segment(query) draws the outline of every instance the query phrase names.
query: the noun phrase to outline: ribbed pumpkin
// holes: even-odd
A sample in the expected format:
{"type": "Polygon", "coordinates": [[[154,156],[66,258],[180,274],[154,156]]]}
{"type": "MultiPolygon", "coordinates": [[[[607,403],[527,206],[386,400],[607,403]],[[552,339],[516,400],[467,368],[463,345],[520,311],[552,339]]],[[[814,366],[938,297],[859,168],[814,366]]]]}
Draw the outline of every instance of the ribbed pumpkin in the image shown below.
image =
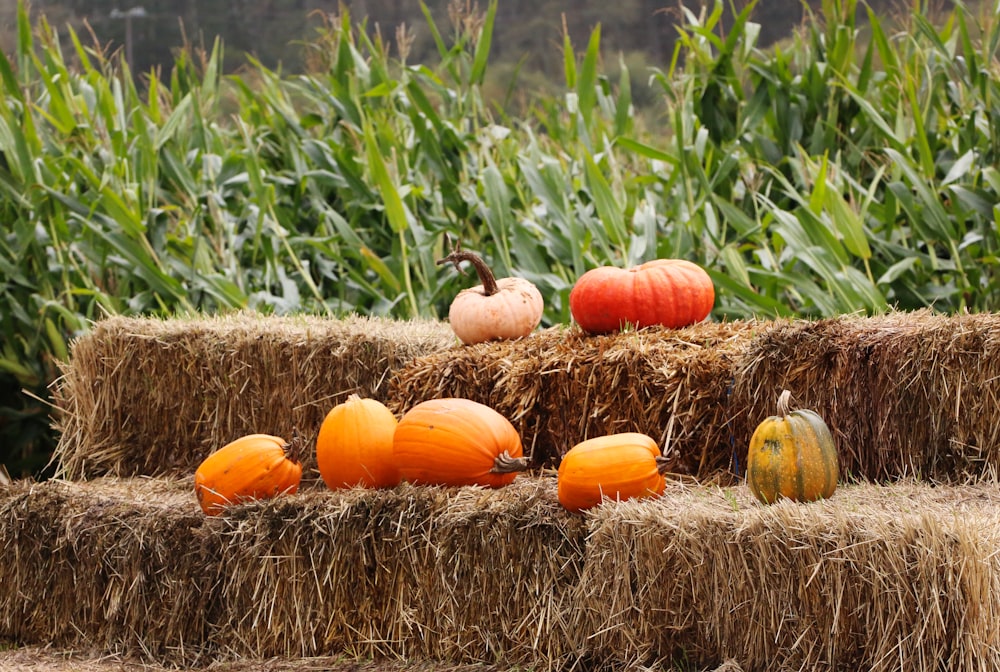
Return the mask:
{"type": "Polygon", "coordinates": [[[452,486],[477,485],[497,488],[510,484],[519,472],[527,468],[527,461],[522,456],[522,445],[517,431],[505,417],[486,405],[464,398],[439,398],[418,403],[403,414],[394,433],[393,448],[395,462],[401,478],[411,483],[452,486]]]}
{"type": "Polygon", "coordinates": [[[814,411],[806,409],[790,410],[791,393],[785,389],[779,396],[777,415],[768,417],[757,426],[750,440],[747,464],[747,482],[754,495],[763,503],[772,503],[781,497],[803,502],[829,497],[835,492],[839,475],[838,454],[830,431],[824,420],[814,411]]]}
{"type": "Polygon", "coordinates": [[[579,442],[563,455],[557,474],[557,496],[563,507],[570,511],[579,512],[600,504],[605,497],[614,500],[649,497],[661,494],[665,487],[665,480],[660,468],[665,464],[655,441],[643,433],[615,433],[579,442]]]}
{"type": "Polygon", "coordinates": [[[382,402],[352,394],[343,402],[333,407],[326,416],[320,428],[316,443],[317,464],[321,477],[329,488],[336,489],[358,486],[380,488],[394,487],[400,481],[393,457],[393,437],[397,424],[395,416],[382,402]]]}
{"type": "Polygon", "coordinates": [[[509,277],[497,280],[484,260],[474,253],[461,250],[458,245],[446,258],[438,260],[437,264],[452,263],[458,268],[461,261],[469,261],[475,268],[480,280],[481,285],[461,290],[452,302],[449,311],[449,323],[457,337],[466,345],[495,340],[515,339],[527,336],[539,325],[544,309],[543,298],[535,285],[525,278],[509,277]]]}
{"type": "Polygon", "coordinates": [[[713,308],[715,295],[711,278],[702,268],[691,262],[681,259],[657,259],[629,269],[607,266],[595,268],[586,272],[577,280],[569,295],[570,310],[574,319],[584,331],[595,334],[615,332],[626,326],[639,328],[658,324],[670,328],[679,328],[700,322],[707,317],[713,308]]]}
{"type": "Polygon", "coordinates": [[[217,515],[228,505],[251,499],[268,499],[284,493],[296,493],[301,480],[302,468],[294,448],[280,437],[263,434],[253,434],[239,438],[212,453],[197,467],[194,480],[196,496],[203,511],[209,515],[217,515]]]}

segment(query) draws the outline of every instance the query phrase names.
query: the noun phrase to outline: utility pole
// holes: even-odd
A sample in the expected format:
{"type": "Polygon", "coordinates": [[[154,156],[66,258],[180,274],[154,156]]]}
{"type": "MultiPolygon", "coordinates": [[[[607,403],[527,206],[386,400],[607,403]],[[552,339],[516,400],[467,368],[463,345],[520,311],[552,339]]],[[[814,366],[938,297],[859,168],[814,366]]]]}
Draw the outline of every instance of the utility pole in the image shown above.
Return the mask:
{"type": "Polygon", "coordinates": [[[148,15],[143,6],[139,6],[123,11],[114,8],[110,14],[110,18],[115,19],[125,19],[125,40],[126,62],[131,72],[134,62],[133,57],[133,45],[132,20],[144,18],[148,15]]]}

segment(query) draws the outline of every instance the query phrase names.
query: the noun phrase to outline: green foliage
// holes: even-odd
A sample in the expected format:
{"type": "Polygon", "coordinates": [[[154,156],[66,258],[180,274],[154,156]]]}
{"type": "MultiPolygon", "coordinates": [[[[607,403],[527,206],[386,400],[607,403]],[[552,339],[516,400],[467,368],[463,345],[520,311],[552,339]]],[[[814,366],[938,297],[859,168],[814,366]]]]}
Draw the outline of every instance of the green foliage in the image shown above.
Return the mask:
{"type": "Polygon", "coordinates": [[[440,317],[470,278],[436,265],[453,239],[484,255],[499,276],[517,274],[536,282],[546,299],[545,325],[569,322],[567,295],[576,277],[598,264],[632,265],[658,257],[685,257],[706,266],[718,287],[715,317],[825,316],[930,306],[944,312],[997,310],[1000,120],[994,65],[1000,30],[993,15],[975,18],[962,8],[936,23],[918,13],[899,26],[859,10],[854,0],[826,0],[794,38],[764,50],[752,4],[725,20],[722,4],[684,15],[673,60],[647,73],[664,102],[661,120],[635,119],[631,70],[625,57],[606,69],[598,25],[580,53],[567,32],[561,45],[564,91],[541,100],[524,118],[513,119],[485,95],[497,1],[481,14],[461,17],[447,36],[422,7],[439,56],[434,67],[393,56],[380,36],[342,13],[306,47],[312,70],[290,77],[256,62],[240,75],[224,76],[222,47],[179,53],[167,81],[148,73],[138,87],[125,64],[69,36],[68,52],[43,18],[33,27],[21,5],[17,49],[0,61],[0,212],[6,225],[0,237],[0,430],[6,447],[0,457],[13,474],[39,473],[52,446],[45,400],[72,338],[104,314],[164,315],[251,307],[266,312],[440,317]]]}

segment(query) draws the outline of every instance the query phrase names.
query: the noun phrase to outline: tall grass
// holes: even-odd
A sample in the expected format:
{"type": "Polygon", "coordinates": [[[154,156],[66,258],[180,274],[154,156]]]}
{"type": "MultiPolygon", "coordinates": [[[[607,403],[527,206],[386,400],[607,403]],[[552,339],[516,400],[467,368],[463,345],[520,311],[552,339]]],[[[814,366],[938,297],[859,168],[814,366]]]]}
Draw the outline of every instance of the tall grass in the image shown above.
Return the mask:
{"type": "Polygon", "coordinates": [[[705,265],[719,289],[715,317],[828,316],[930,306],[944,312],[995,310],[998,303],[998,105],[996,52],[1000,34],[995,15],[974,16],[962,7],[933,21],[921,10],[904,17],[876,17],[850,0],[826,0],[800,31],[779,46],[759,47],[752,4],[728,19],[721,4],[684,14],[674,60],[644,75],[667,103],[663,119],[635,120],[630,75],[623,58],[601,52],[599,26],[584,46],[563,39],[564,83],[521,118],[512,118],[484,94],[496,0],[481,14],[456,16],[452,27],[438,26],[424,8],[440,57],[436,65],[407,63],[404,31],[394,45],[344,13],[306,45],[312,70],[291,76],[258,65],[237,76],[223,76],[223,49],[179,52],[171,73],[132,75],[120,57],[106,55],[70,31],[64,36],[19,6],[17,50],[0,61],[0,215],[5,223],[0,240],[0,390],[2,459],[15,473],[38,472],[50,451],[45,394],[71,339],[104,313],[162,314],[252,307],[266,312],[359,313],[404,317],[445,315],[452,296],[473,280],[436,264],[452,238],[484,254],[499,275],[519,274],[537,283],[546,297],[545,324],[569,322],[566,297],[576,277],[597,264],[629,265],[657,257],[684,257],[705,265]]]}

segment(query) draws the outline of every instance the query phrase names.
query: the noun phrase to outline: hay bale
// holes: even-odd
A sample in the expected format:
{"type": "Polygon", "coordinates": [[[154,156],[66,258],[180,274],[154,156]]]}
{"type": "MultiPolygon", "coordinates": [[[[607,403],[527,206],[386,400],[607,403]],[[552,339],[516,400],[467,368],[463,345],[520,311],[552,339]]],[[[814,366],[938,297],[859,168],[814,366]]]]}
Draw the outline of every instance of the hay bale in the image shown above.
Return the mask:
{"type": "Polygon", "coordinates": [[[841,488],[830,500],[804,505],[787,501],[765,508],[756,503],[745,486],[726,489],[673,487],[661,499],[627,502],[594,510],[586,564],[579,584],[577,630],[594,634],[586,641],[598,657],[672,660],[679,656],[708,666],[730,657],[748,672],[780,669],[914,671],[999,669],[1000,663],[1000,517],[1000,496],[992,485],[935,487],[899,482],[891,486],[853,485],[841,488]]]}
{"type": "MultiPolygon", "coordinates": [[[[385,401],[389,375],[414,357],[448,348],[456,341],[448,325],[435,321],[402,321],[354,316],[340,320],[304,316],[272,317],[245,312],[226,316],[161,319],[115,317],[98,322],[89,333],[73,342],[70,359],[54,387],[55,424],[60,436],[54,456],[61,476],[73,479],[97,476],[190,474],[207,454],[245,433],[267,433],[290,438],[295,429],[313,443],[327,411],[352,393],[385,401]]],[[[305,462],[307,469],[316,463],[310,451],[305,462]]]]}
{"type": "Polygon", "coordinates": [[[0,491],[0,591],[0,638],[67,648],[97,647],[108,653],[134,654],[161,661],[194,662],[203,655],[214,606],[212,598],[215,574],[205,559],[218,556],[218,537],[211,534],[187,484],[141,479],[114,479],[91,485],[52,480],[40,483],[20,482],[0,491]]]}
{"type": "Polygon", "coordinates": [[[567,657],[565,620],[572,607],[567,601],[578,578],[586,532],[584,521],[563,511],[556,501],[553,479],[518,478],[511,486],[498,490],[402,486],[390,491],[353,490],[286,500],[282,506],[246,507],[230,518],[223,539],[221,599],[230,617],[220,622],[212,635],[221,649],[261,656],[299,656],[340,650],[354,657],[401,657],[411,660],[502,661],[506,664],[547,665],[567,657]]]}
{"type": "Polygon", "coordinates": [[[796,406],[815,409],[824,417],[838,444],[843,472],[862,478],[878,481],[910,476],[931,481],[966,482],[981,480],[996,481],[1000,472],[1000,393],[995,381],[1000,377],[1000,315],[988,314],[945,316],[922,311],[873,317],[844,317],[814,321],[773,322],[754,337],[735,370],[733,393],[733,430],[745,452],[754,427],[768,415],[774,414],[777,395],[786,388],[792,391],[796,406]]]}
{"type": "Polygon", "coordinates": [[[729,401],[732,371],[759,325],[753,322],[707,322],[678,330],[653,327],[631,332],[589,337],[578,330],[555,327],[542,330],[526,338],[461,347],[417,357],[397,371],[391,382],[390,402],[397,413],[426,398],[446,396],[466,397],[490,406],[513,421],[535,466],[554,466],[568,449],[584,439],[616,432],[643,432],[654,438],[674,461],[674,470],[710,479],[729,470],[732,454],[729,401]]]}
{"type": "Polygon", "coordinates": [[[605,504],[584,515],[568,514],[557,504],[552,476],[523,476],[505,490],[403,486],[385,491],[329,491],[315,484],[291,496],[233,507],[217,518],[202,516],[187,481],[112,478],[75,482],[18,483],[0,490],[0,585],[17,588],[0,591],[0,640],[69,648],[96,648],[161,664],[204,665],[228,660],[338,656],[514,665],[543,669],[640,669],[682,661],[690,669],[774,670],[829,669],[983,670],[1000,667],[1000,493],[990,484],[938,486],[910,482],[844,485],[829,501],[759,506],[744,485],[727,488],[671,484],[662,498],[605,504]]]}
{"type": "Polygon", "coordinates": [[[18,588],[0,594],[0,639],[68,648],[96,646],[116,654],[133,655],[159,663],[191,664],[230,659],[338,655],[448,661],[469,664],[482,661],[550,661],[565,656],[567,600],[577,579],[584,554],[586,521],[560,509],[552,478],[520,477],[504,490],[402,486],[392,490],[329,490],[315,484],[295,495],[237,506],[218,517],[204,517],[186,480],[101,478],[75,482],[57,480],[0,490],[0,582],[18,588]]]}

